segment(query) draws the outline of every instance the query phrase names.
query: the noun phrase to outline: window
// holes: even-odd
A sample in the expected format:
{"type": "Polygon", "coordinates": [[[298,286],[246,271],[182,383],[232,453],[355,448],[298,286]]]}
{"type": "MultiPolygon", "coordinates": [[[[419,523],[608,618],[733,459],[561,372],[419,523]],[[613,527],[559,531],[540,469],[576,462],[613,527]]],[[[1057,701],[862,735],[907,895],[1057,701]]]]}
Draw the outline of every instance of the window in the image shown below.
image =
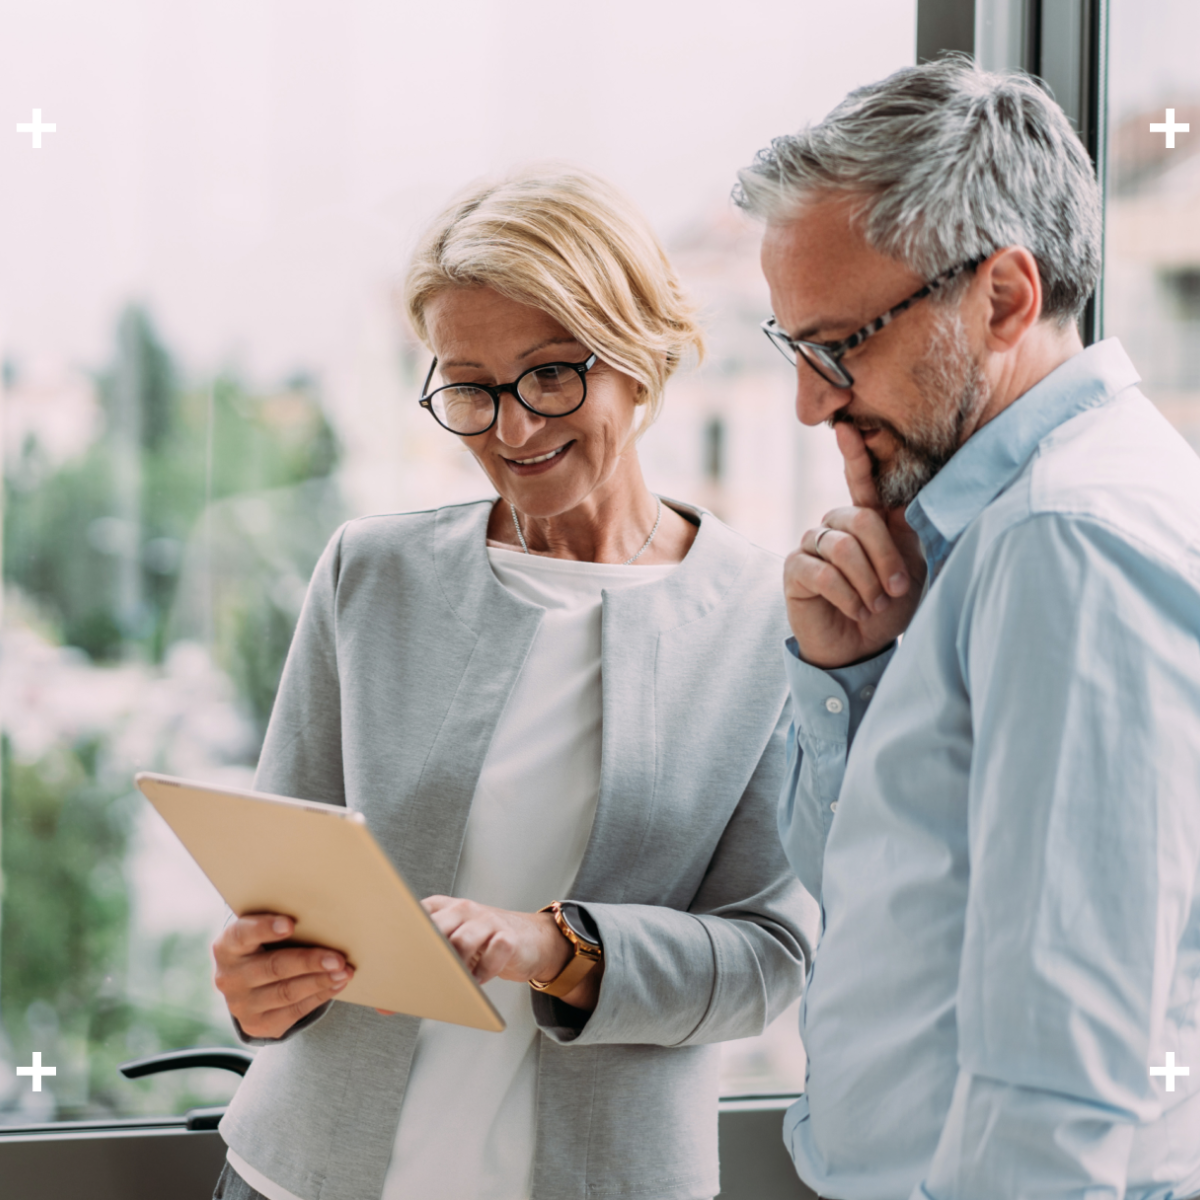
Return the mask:
{"type": "Polygon", "coordinates": [[[1142,375],[1144,392],[1195,447],[1200,451],[1200,87],[1195,76],[1195,57],[1200,48],[1200,11],[1183,0],[1155,0],[1136,7],[1125,0],[1110,3],[1108,87],[1108,152],[1104,302],[1105,333],[1119,337],[1142,375]]]}
{"type": "MultiPolygon", "coordinates": [[[[1084,320],[1085,340],[1118,336],[1143,377],[1142,390],[1195,447],[1200,448],[1200,240],[1196,218],[1200,187],[1196,156],[1200,149],[1200,95],[1193,68],[1200,42],[1200,13],[1184,0],[1155,0],[1137,6],[1127,0],[977,0],[970,31],[980,63],[990,67],[1021,66],[1044,79],[1073,120],[1096,164],[1105,188],[1106,245],[1101,287],[1084,320]],[[1150,128],[1175,124],[1175,134],[1150,128]]],[[[922,4],[922,16],[937,11],[940,28],[949,28],[946,12],[971,6],[941,2],[922,4]]]]}
{"type": "MultiPolygon", "coordinates": [[[[705,16],[625,1],[577,12],[534,0],[503,6],[213,4],[159,8],[117,0],[101,7],[70,1],[10,9],[0,47],[0,110],[42,130],[0,137],[0,217],[4,604],[0,612],[0,1125],[175,1112],[228,1099],[232,1078],[218,1071],[122,1080],[118,1062],[161,1050],[234,1042],[212,975],[208,945],[223,921],[220,900],[130,784],[138,768],[248,786],[309,571],[330,533],[347,515],[447,503],[487,490],[469,459],[414,403],[427,358],[399,326],[393,285],[407,245],[426,216],[471,177],[522,159],[558,156],[590,166],[622,185],[649,213],[710,316],[711,364],[672,386],[663,421],[644,442],[645,471],[657,490],[706,503],[759,542],[784,551],[842,494],[840,465],[828,431],[800,430],[791,411],[791,379],[757,329],[770,304],[757,267],[757,235],[726,203],[735,170],[772,136],[820,115],[849,89],[913,60],[915,2],[863,0],[849,42],[841,9],[765,0],[751,12],[715,8],[705,16]],[[560,62],[567,46],[571,68],[529,88],[506,81],[497,64],[560,62]],[[57,1070],[38,1093],[14,1071],[36,1052],[57,1070]]],[[[728,1048],[727,1088],[778,1092],[803,1085],[803,1059],[792,1011],[765,1038],[728,1048]]]]}

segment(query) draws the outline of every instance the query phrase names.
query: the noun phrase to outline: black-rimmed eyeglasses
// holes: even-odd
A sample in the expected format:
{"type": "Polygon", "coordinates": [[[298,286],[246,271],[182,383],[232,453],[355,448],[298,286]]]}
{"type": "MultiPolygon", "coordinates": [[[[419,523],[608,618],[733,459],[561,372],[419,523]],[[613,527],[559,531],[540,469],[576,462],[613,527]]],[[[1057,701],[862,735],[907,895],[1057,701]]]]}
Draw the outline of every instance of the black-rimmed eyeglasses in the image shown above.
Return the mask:
{"type": "Polygon", "coordinates": [[[450,384],[428,392],[438,360],[434,359],[424,384],[419,402],[446,429],[460,436],[474,436],[488,431],[498,419],[501,395],[509,393],[528,411],[541,417],[559,417],[568,415],[581,407],[587,396],[586,374],[595,365],[598,356],[594,353],[581,363],[556,362],[535,366],[524,372],[514,382],[492,386],[480,384],[450,384]]]}
{"type": "Polygon", "coordinates": [[[834,386],[843,389],[853,386],[854,379],[841,363],[841,358],[848,352],[885,327],[901,313],[938,289],[967,269],[974,269],[986,259],[978,258],[961,264],[942,274],[887,312],[865,325],[845,339],[832,343],[814,342],[791,338],[778,326],[773,316],[762,323],[762,329],[789,361],[795,364],[799,356],[823,378],[834,386]]]}

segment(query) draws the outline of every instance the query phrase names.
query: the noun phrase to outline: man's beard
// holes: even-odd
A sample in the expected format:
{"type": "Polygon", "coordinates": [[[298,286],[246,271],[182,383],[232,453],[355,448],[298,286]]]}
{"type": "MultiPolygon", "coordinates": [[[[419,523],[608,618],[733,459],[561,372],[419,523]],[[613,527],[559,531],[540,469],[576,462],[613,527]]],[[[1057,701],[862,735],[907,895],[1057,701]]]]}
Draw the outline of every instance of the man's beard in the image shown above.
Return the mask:
{"type": "Polygon", "coordinates": [[[866,447],[880,501],[887,510],[907,506],[962,445],[964,429],[980,414],[990,396],[989,384],[970,352],[964,326],[956,310],[939,316],[927,351],[911,372],[925,406],[909,418],[904,434],[888,421],[858,421],[843,409],[834,414],[828,423],[848,422],[861,429],[883,429],[889,433],[895,446],[891,457],[885,463],[866,447]]]}

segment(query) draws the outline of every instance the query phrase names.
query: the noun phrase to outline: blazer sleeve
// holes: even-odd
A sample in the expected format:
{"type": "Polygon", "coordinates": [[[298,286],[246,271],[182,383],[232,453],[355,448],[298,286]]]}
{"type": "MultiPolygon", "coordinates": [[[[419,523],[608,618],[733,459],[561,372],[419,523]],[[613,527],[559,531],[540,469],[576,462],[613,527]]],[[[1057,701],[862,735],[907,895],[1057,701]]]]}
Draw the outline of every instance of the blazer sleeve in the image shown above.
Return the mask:
{"type": "MultiPolygon", "coordinates": [[[[342,760],[340,688],[337,659],[336,632],[337,587],[345,525],[332,538],[316,566],[286,661],[253,785],[257,791],[345,806],[342,760]]],[[[232,1016],[235,1033],[242,1045],[262,1046],[284,1041],[316,1022],[329,1010],[330,1000],[302,1018],[278,1038],[249,1037],[232,1016]]]]}
{"type": "Polygon", "coordinates": [[[776,806],[785,767],[785,739],[791,717],[786,704],[749,783],[723,833],[689,911],[649,905],[581,903],[597,924],[604,947],[605,967],[596,1009],[589,1014],[545,995],[531,993],[535,1017],[541,1029],[557,1043],[581,1045],[612,1043],[682,1046],[756,1036],[800,994],[812,954],[819,917],[817,906],[790,871],[776,832],[776,806]]]}

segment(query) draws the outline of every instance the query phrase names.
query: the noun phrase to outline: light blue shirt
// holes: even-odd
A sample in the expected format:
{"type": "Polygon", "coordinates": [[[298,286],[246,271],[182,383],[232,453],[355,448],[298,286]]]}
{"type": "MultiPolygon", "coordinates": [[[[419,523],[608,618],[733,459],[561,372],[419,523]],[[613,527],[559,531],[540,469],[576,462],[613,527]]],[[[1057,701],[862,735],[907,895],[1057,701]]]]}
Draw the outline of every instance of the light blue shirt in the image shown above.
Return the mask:
{"type": "Polygon", "coordinates": [[[854,667],[824,672],[785,653],[795,715],[779,827],[793,869],[822,905],[822,932],[800,1018],[809,1064],[805,1095],[789,1110],[784,1134],[802,1179],[823,1195],[848,1200],[1010,1200],[1059,1197],[1174,1200],[1200,1193],[1200,460],[1136,388],[1137,374],[1118,342],[1109,339],[1070,359],[970,438],[908,508],[934,580],[899,646],[854,667]],[[1170,1051],[1189,1076],[1151,1076],[1170,1051]]]}

